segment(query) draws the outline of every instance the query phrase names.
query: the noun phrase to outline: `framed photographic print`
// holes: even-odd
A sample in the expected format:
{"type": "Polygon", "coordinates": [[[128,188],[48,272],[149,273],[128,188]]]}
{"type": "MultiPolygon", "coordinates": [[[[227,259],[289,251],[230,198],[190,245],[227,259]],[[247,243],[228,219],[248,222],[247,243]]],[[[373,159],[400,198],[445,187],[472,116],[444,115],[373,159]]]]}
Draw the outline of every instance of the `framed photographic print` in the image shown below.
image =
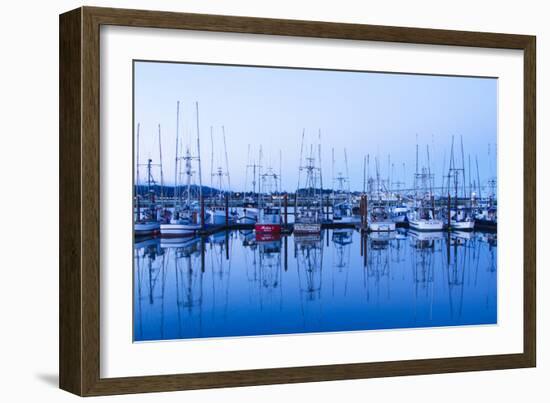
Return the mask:
{"type": "Polygon", "coordinates": [[[536,169],[535,140],[535,36],[83,7],[60,15],[60,387],[83,396],[529,367],[535,366],[536,169]]]}

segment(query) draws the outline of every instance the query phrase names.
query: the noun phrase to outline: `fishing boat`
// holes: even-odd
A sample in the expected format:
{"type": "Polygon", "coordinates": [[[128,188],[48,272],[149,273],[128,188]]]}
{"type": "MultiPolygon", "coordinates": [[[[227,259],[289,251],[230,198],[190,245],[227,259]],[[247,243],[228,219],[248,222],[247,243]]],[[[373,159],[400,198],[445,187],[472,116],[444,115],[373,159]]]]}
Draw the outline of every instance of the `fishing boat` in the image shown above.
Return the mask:
{"type": "Polygon", "coordinates": [[[482,229],[491,230],[497,230],[497,208],[493,206],[487,206],[478,209],[478,211],[475,215],[475,227],[482,229]]]}
{"type": "Polygon", "coordinates": [[[210,205],[208,210],[209,218],[208,223],[216,225],[230,224],[237,222],[238,216],[236,210],[229,210],[229,198],[231,185],[229,171],[228,157],[226,143],[225,129],[222,125],[223,142],[225,161],[225,171],[221,163],[214,170],[214,144],[213,129],[212,125],[210,129],[211,147],[211,168],[210,205]],[[212,195],[214,190],[216,192],[213,198],[212,195]]]}
{"type": "Polygon", "coordinates": [[[396,225],[397,226],[401,225],[402,226],[407,224],[408,222],[408,217],[409,209],[406,205],[402,204],[394,206],[393,205],[390,209],[390,216],[392,220],[396,225]]]}
{"type": "Polygon", "coordinates": [[[316,159],[313,145],[311,145],[309,155],[305,159],[305,164],[302,163],[303,159],[303,150],[305,129],[302,135],[298,184],[295,199],[295,211],[294,234],[320,234],[323,215],[323,204],[322,195],[323,193],[321,163],[321,146],[319,140],[318,151],[319,166],[316,166],[316,159]],[[301,172],[305,171],[306,177],[305,183],[303,188],[300,187],[301,172]]]}
{"type": "Polygon", "coordinates": [[[332,189],[332,220],[334,224],[352,224],[359,223],[361,220],[360,216],[353,214],[353,210],[352,197],[350,189],[349,172],[346,149],[344,149],[344,156],[346,175],[339,171],[337,175],[334,174],[335,161],[334,148],[332,150],[332,172],[333,178],[332,189]]]}
{"type": "Polygon", "coordinates": [[[466,172],[464,162],[464,153],[463,149],[462,136],[460,137],[461,141],[461,157],[462,165],[456,165],[454,155],[454,135],[452,139],[451,151],[448,174],[447,175],[447,185],[448,203],[446,215],[448,221],[447,225],[453,230],[462,231],[470,231],[474,229],[475,220],[471,209],[472,199],[469,200],[469,207],[459,203],[459,190],[463,201],[468,199],[466,192],[466,172]],[[453,188],[454,190],[454,201],[451,207],[450,195],[453,188]]]}
{"type": "Polygon", "coordinates": [[[380,174],[378,157],[375,159],[376,165],[376,189],[374,195],[371,195],[370,212],[367,217],[367,222],[369,231],[374,232],[388,232],[395,231],[396,227],[395,223],[392,219],[389,212],[388,197],[386,197],[389,192],[387,187],[382,182],[380,174]]]}
{"type": "Polygon", "coordinates": [[[238,218],[238,222],[242,224],[255,224],[258,220],[259,214],[259,210],[257,207],[257,192],[256,194],[257,177],[261,167],[256,161],[251,161],[250,154],[250,145],[248,145],[248,149],[247,162],[245,174],[245,190],[247,189],[248,183],[249,169],[252,169],[252,179],[251,183],[252,187],[252,193],[243,192],[243,208],[242,213],[238,218]]]}
{"type": "MultiPolygon", "coordinates": [[[[162,150],[160,153],[160,164],[153,164],[152,159],[148,157],[147,164],[140,164],[140,124],[138,124],[137,131],[137,145],[136,166],[135,207],[134,236],[156,235],[160,230],[160,222],[164,209],[163,205],[157,205],[156,200],[156,195],[155,191],[157,183],[153,176],[153,167],[160,167],[161,184],[160,189],[162,202],[163,198],[162,150]],[[146,173],[147,177],[146,184],[142,186],[140,175],[140,167],[146,167],[146,173]],[[142,209],[142,202],[148,204],[142,209]],[[143,187],[146,192],[145,196],[142,191],[143,187]]],[[[160,124],[159,127],[159,150],[161,150],[160,143],[160,124]]]]}
{"type": "Polygon", "coordinates": [[[433,217],[430,212],[422,208],[419,209],[411,214],[408,220],[410,228],[420,231],[440,231],[444,229],[444,224],[442,220],[433,217]]]}
{"type": "MultiPolygon", "coordinates": [[[[268,167],[265,173],[259,173],[260,183],[260,189],[258,202],[259,212],[258,219],[254,227],[257,238],[266,235],[280,235],[282,223],[281,214],[280,198],[276,198],[274,202],[274,195],[280,193],[280,178],[279,174],[275,173],[272,167],[268,167]]],[[[261,166],[262,154],[262,150],[260,147],[260,155],[259,160],[261,166]]]]}
{"type": "Polygon", "coordinates": [[[389,214],[385,206],[373,206],[368,217],[368,229],[373,232],[386,232],[395,231],[396,227],[395,222],[391,219],[389,214]]]}
{"type": "Polygon", "coordinates": [[[245,207],[242,214],[238,219],[239,222],[245,224],[255,224],[258,220],[259,213],[259,209],[254,207],[245,207]]]}
{"type": "Polygon", "coordinates": [[[409,227],[418,231],[439,231],[443,230],[444,226],[443,220],[439,219],[437,216],[432,184],[434,177],[430,170],[430,165],[429,150],[428,146],[426,147],[427,163],[427,167],[423,167],[419,171],[418,143],[416,146],[416,169],[414,177],[414,187],[415,193],[413,211],[408,214],[409,227]]]}
{"type": "MultiPolygon", "coordinates": [[[[186,152],[180,157],[179,150],[180,146],[179,141],[179,108],[180,104],[178,100],[177,107],[176,132],[175,182],[174,191],[174,213],[168,223],[164,223],[160,225],[160,231],[162,236],[190,236],[196,234],[203,226],[200,215],[200,207],[198,201],[202,199],[202,183],[200,151],[199,110],[198,103],[195,103],[196,114],[197,150],[197,156],[192,156],[188,146],[186,152]],[[195,172],[193,168],[194,161],[198,168],[198,186],[193,186],[193,180],[195,172]],[[181,186],[185,178],[186,183],[185,187],[181,186]]],[[[205,222],[207,217],[205,213],[205,222]]]]}

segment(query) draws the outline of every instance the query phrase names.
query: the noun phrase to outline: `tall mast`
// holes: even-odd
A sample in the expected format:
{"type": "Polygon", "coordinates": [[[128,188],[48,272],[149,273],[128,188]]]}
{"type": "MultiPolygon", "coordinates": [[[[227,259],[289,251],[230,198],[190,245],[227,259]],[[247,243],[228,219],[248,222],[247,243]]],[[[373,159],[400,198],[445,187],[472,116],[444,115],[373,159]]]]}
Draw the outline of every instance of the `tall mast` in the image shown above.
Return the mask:
{"type": "Polygon", "coordinates": [[[258,189],[258,206],[259,210],[261,208],[262,194],[262,181],[261,173],[262,153],[262,147],[260,144],[259,153],[258,172],[258,182],[259,180],[258,189]]]}
{"type": "Polygon", "coordinates": [[[225,160],[226,169],[227,181],[228,182],[227,187],[227,191],[230,192],[231,185],[230,182],[230,175],[229,170],[228,155],[226,145],[226,139],[224,126],[222,124],[222,130],[224,146],[225,160]]]}
{"type": "Polygon", "coordinates": [[[347,151],[345,147],[344,149],[344,154],[345,164],[347,183],[348,202],[349,203],[351,203],[350,181],[350,180],[348,164],[347,151]]]}
{"type": "Polygon", "coordinates": [[[363,163],[363,194],[365,194],[366,190],[366,156],[364,156],[363,163]]]}
{"type": "Polygon", "coordinates": [[[211,148],[211,170],[210,168],[211,174],[211,192],[214,187],[214,149],[213,130],[213,126],[210,126],[210,130],[211,148]]]}
{"type": "Polygon", "coordinates": [[[465,175],[465,164],[464,155],[463,142],[463,138],[461,134],[460,138],[461,142],[461,150],[462,170],[462,174],[463,182],[462,180],[463,190],[463,197],[466,197],[465,175]]]}
{"type": "Polygon", "coordinates": [[[160,188],[161,208],[164,208],[164,188],[163,167],[162,156],[161,135],[161,126],[159,123],[158,127],[158,131],[159,151],[160,175],[160,188]]]}
{"type": "Polygon", "coordinates": [[[303,151],[304,143],[305,132],[305,128],[304,127],[302,134],[301,142],[300,155],[299,168],[298,177],[298,181],[297,190],[301,189],[300,188],[300,179],[302,168],[303,151]]]}
{"type": "Polygon", "coordinates": [[[137,127],[137,131],[136,162],[136,184],[135,189],[136,187],[135,193],[136,201],[137,213],[137,217],[136,221],[140,221],[140,210],[139,195],[140,173],[139,168],[140,164],[139,161],[140,149],[139,151],[140,138],[139,133],[140,135],[140,123],[138,123],[137,127]]]}
{"type": "Polygon", "coordinates": [[[334,152],[334,148],[332,148],[332,168],[331,166],[332,173],[331,171],[332,179],[332,193],[334,196],[335,180],[336,180],[334,167],[335,165],[335,159],[334,152]]]}
{"type": "MultiPolygon", "coordinates": [[[[198,102],[196,102],[196,118],[197,140],[197,150],[198,156],[197,154],[198,163],[199,185],[199,203],[203,202],[202,201],[202,175],[201,168],[200,147],[200,140],[199,119],[199,109],[198,102]]],[[[205,223],[200,223],[203,224],[205,223]]]]}
{"type": "Polygon", "coordinates": [[[174,191],[174,208],[176,211],[178,204],[179,199],[178,178],[178,168],[179,160],[178,156],[179,148],[179,113],[180,101],[177,101],[177,105],[176,128],[176,135],[175,158],[175,168],[174,191]]]}
{"type": "Polygon", "coordinates": [[[279,193],[282,193],[282,150],[279,150],[279,193]]]}
{"type": "Polygon", "coordinates": [[[319,142],[318,146],[319,164],[319,168],[320,188],[320,200],[321,212],[322,214],[323,208],[323,188],[322,175],[321,148],[321,131],[319,128],[318,137],[319,142]]]}

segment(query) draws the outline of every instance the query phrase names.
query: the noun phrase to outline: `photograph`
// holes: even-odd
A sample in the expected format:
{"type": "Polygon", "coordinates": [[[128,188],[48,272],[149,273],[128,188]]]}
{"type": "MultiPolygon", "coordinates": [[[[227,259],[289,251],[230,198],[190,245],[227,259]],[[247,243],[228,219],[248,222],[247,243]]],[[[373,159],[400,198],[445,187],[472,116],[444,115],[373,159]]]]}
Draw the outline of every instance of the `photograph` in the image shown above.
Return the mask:
{"type": "Polygon", "coordinates": [[[137,59],[133,61],[133,133],[118,133],[133,137],[133,195],[132,199],[133,247],[133,307],[133,342],[159,342],[169,340],[311,334],[333,332],[366,332],[465,326],[497,326],[498,267],[497,263],[498,161],[498,77],[438,75],[275,66],[235,65],[137,59]]]}

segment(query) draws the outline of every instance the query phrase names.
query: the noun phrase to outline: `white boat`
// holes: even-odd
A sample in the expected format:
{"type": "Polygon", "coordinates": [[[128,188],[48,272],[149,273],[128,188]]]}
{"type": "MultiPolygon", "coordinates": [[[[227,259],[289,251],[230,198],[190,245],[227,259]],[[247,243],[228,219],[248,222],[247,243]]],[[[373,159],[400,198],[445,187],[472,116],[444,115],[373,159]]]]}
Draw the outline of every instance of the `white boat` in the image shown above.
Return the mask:
{"type": "Polygon", "coordinates": [[[179,223],[174,223],[172,222],[167,224],[161,224],[160,229],[161,235],[165,236],[169,236],[188,235],[190,236],[195,234],[201,228],[201,224],[179,223]]]}
{"type": "Polygon", "coordinates": [[[160,223],[155,221],[148,221],[144,222],[135,222],[134,225],[134,233],[136,236],[147,235],[158,233],[160,229],[160,223]]]}
{"type": "Polygon", "coordinates": [[[409,219],[409,224],[410,228],[420,231],[440,231],[444,229],[444,224],[442,220],[434,219],[418,219],[409,219]]]}
{"type": "MultiPolygon", "coordinates": [[[[226,214],[225,209],[221,208],[214,208],[216,209],[209,210],[208,213],[209,218],[208,221],[211,224],[218,225],[222,225],[226,224],[226,214]]],[[[237,221],[237,213],[233,211],[230,211],[227,217],[228,223],[233,223],[237,221]]]]}
{"type": "Polygon", "coordinates": [[[242,216],[238,218],[238,221],[243,224],[254,224],[257,222],[259,214],[259,209],[250,207],[248,207],[243,209],[243,214],[242,216]]]}
{"type": "Polygon", "coordinates": [[[395,231],[396,227],[395,222],[391,220],[388,216],[386,208],[383,206],[375,206],[372,210],[368,218],[368,227],[370,231],[375,232],[386,232],[395,231]]]}
{"type": "Polygon", "coordinates": [[[385,220],[387,221],[373,221],[368,223],[369,230],[373,232],[388,232],[395,231],[396,227],[395,222],[385,220]]]}
{"type": "Polygon", "coordinates": [[[459,221],[451,220],[450,225],[451,229],[456,230],[469,231],[474,229],[475,221],[472,219],[468,219],[463,221],[459,221]]]}
{"type": "Polygon", "coordinates": [[[296,234],[316,234],[321,232],[321,224],[319,223],[311,222],[313,223],[300,222],[294,224],[294,228],[293,232],[296,234]]]}
{"type": "Polygon", "coordinates": [[[397,224],[403,224],[407,222],[407,214],[409,210],[407,207],[403,206],[396,206],[391,209],[391,217],[393,221],[397,224]]]}

